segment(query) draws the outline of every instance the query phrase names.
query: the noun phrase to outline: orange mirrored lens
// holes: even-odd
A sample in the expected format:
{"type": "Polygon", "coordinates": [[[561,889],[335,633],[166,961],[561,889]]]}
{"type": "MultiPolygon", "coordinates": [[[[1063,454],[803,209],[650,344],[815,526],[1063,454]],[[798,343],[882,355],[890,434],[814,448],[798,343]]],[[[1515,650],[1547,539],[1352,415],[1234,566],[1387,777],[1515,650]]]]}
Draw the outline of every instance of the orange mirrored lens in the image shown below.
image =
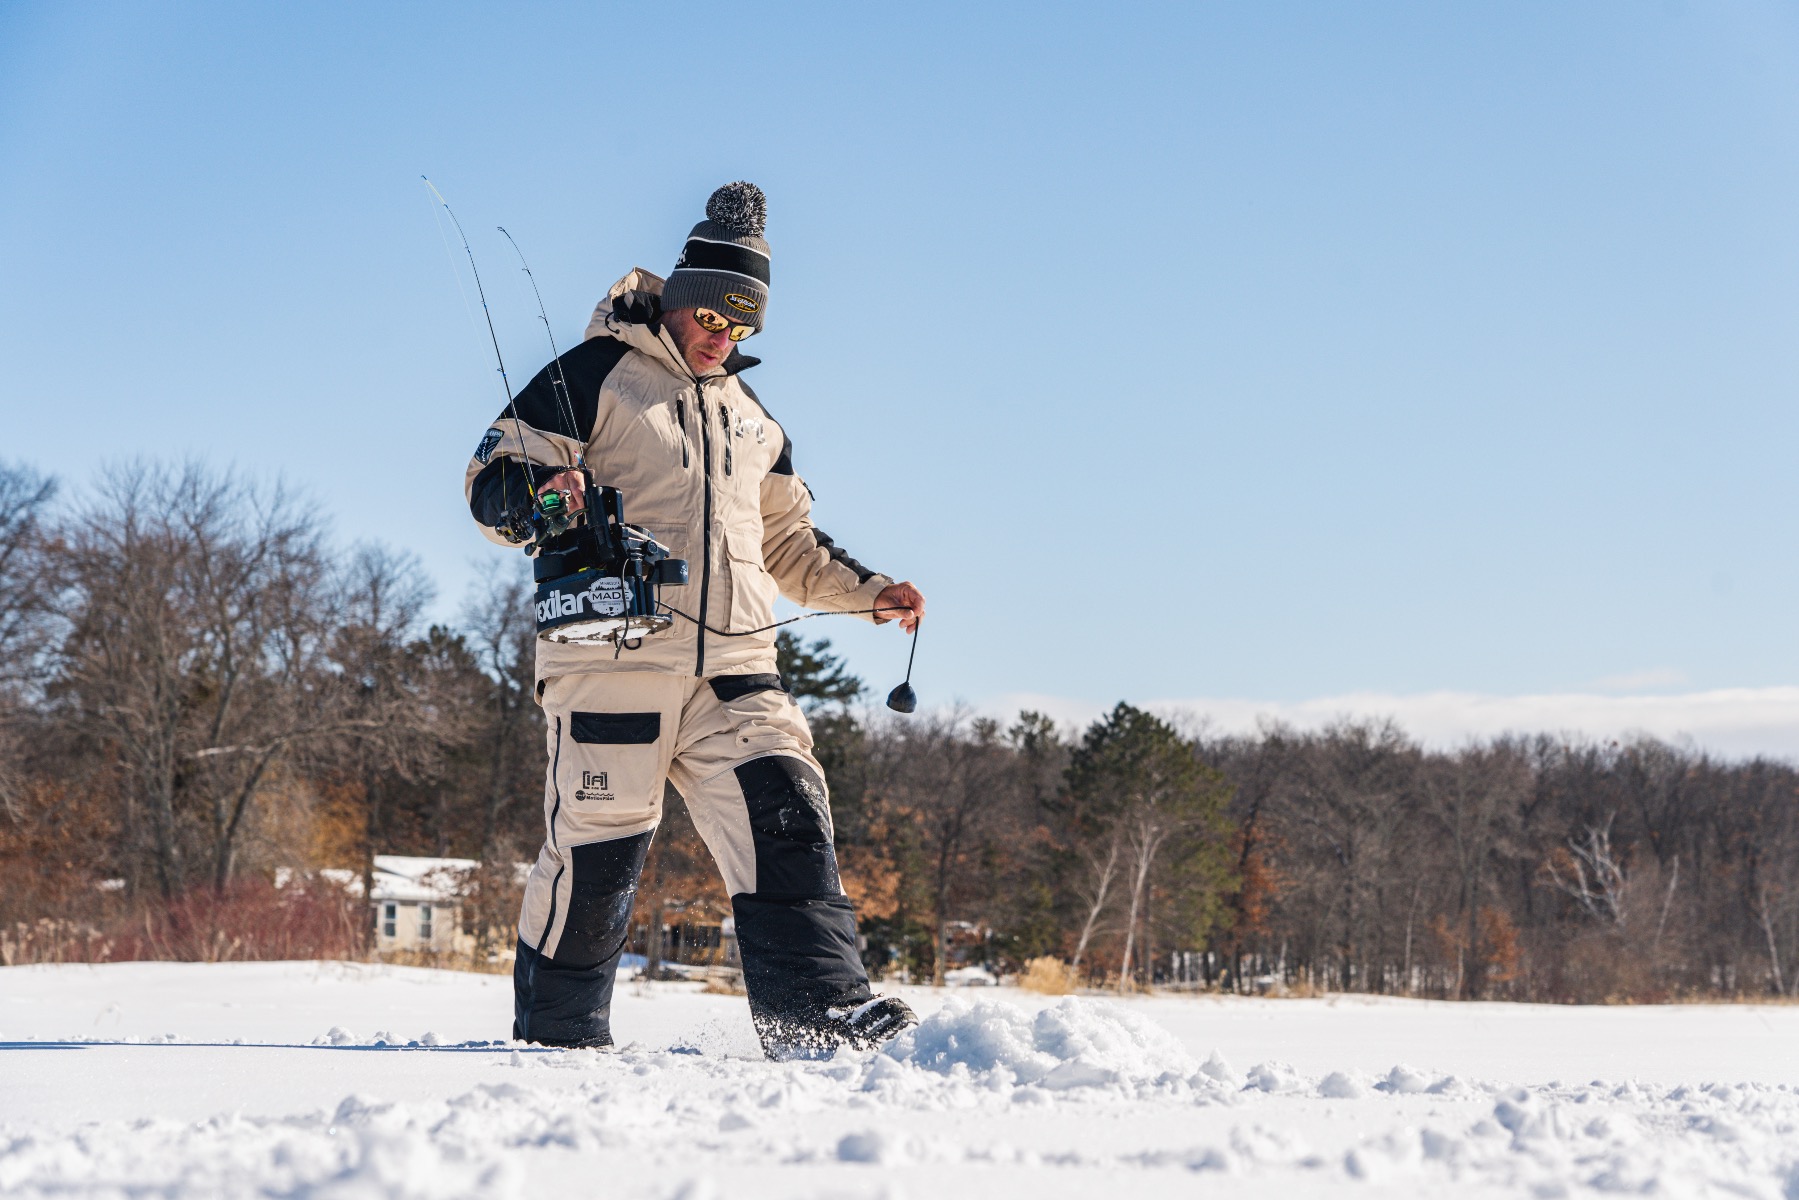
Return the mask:
{"type": "Polygon", "coordinates": [[[740,342],[755,334],[754,326],[731,323],[723,316],[712,310],[704,308],[695,308],[694,319],[700,326],[709,332],[715,333],[722,332],[729,328],[730,332],[729,337],[732,342],[740,342]]]}

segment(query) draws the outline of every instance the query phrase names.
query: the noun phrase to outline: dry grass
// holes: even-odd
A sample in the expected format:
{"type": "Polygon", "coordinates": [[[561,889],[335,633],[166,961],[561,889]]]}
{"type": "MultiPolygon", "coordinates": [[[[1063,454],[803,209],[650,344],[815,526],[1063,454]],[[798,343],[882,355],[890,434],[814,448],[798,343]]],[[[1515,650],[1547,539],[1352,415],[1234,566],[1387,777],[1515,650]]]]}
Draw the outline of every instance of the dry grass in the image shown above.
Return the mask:
{"type": "Polygon", "coordinates": [[[1047,956],[1029,960],[1025,965],[1025,970],[1019,978],[1019,986],[1025,990],[1047,995],[1067,995],[1075,990],[1077,982],[1071,969],[1059,959],[1047,956]]]}
{"type": "Polygon", "coordinates": [[[418,967],[483,974],[510,975],[513,970],[513,957],[509,954],[490,959],[486,956],[469,953],[407,949],[393,949],[380,952],[373,956],[375,961],[395,965],[418,967]]]}
{"type": "Polygon", "coordinates": [[[732,968],[715,968],[706,975],[703,989],[703,993],[739,996],[747,995],[741,972],[732,968]]]}

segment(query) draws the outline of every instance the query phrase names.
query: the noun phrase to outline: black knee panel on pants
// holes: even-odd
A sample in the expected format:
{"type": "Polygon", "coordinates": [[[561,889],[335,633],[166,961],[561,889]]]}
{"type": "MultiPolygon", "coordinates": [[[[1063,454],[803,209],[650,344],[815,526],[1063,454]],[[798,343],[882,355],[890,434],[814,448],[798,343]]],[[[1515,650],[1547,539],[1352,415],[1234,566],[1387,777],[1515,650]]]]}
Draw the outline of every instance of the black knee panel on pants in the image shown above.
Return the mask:
{"type": "Polygon", "coordinates": [[[756,895],[802,897],[838,896],[842,893],[830,829],[826,788],[822,779],[805,760],[785,755],[773,755],[748,761],[734,769],[746,803],[756,859],[756,895]]]}
{"type": "Polygon", "coordinates": [[[515,963],[515,1038],[550,1045],[589,1046],[611,1045],[609,1014],[618,961],[627,942],[636,886],[652,835],[648,832],[633,837],[572,847],[567,853],[571,873],[570,900],[562,935],[554,955],[541,955],[521,941],[515,963]]]}
{"type": "Polygon", "coordinates": [[[617,958],[628,936],[628,926],[638,882],[654,831],[626,838],[574,846],[567,851],[572,873],[569,906],[564,930],[554,955],[556,963],[573,966],[591,965],[617,958]]]}
{"type": "Polygon", "coordinates": [[[854,907],[843,895],[799,899],[740,894],[732,898],[736,930],[749,1003],[764,1042],[792,1038],[820,1022],[827,1008],[863,1002],[871,996],[866,973],[858,953],[854,907]]]}

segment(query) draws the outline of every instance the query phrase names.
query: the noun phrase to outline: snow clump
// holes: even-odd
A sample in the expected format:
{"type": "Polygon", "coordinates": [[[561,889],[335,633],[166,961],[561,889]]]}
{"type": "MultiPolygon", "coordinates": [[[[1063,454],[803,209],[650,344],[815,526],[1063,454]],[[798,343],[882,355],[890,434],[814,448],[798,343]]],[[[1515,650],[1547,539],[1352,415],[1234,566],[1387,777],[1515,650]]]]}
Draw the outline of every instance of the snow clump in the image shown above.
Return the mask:
{"type": "Polygon", "coordinates": [[[1344,1072],[1331,1072],[1321,1080],[1318,1090],[1320,1096],[1329,1099],[1360,1099],[1366,1096],[1366,1091],[1359,1083],[1344,1072]]]}
{"type": "MultiPolygon", "coordinates": [[[[1184,1086],[1210,1091],[1219,1085],[1169,1032],[1147,1019],[1108,1002],[1071,998],[1032,1014],[1008,1004],[952,998],[936,1013],[890,1042],[881,1053],[893,1060],[939,1075],[971,1077],[994,1086],[1016,1085],[1056,1091],[1097,1087],[1134,1093],[1184,1086]]],[[[871,1084],[886,1073],[870,1070],[871,1084]]]]}
{"type": "Polygon", "coordinates": [[[1272,1060],[1250,1067],[1245,1088],[1268,1093],[1282,1093],[1299,1091],[1306,1086],[1299,1073],[1289,1064],[1272,1060]]]}

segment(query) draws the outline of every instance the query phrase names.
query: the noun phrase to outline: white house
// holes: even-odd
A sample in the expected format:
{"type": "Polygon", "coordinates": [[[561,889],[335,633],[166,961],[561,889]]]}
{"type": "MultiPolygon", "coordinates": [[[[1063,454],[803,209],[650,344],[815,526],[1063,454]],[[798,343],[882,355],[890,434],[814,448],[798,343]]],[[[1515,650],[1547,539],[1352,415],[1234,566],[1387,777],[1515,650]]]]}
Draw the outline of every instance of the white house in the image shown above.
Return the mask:
{"type": "Polygon", "coordinates": [[[475,860],[384,855],[374,857],[372,902],[376,910],[376,949],[452,952],[472,952],[474,939],[463,932],[459,890],[463,882],[479,865],[475,860]]]}
{"type": "MultiPolygon", "coordinates": [[[[471,953],[475,938],[463,931],[460,887],[479,863],[469,859],[379,855],[374,858],[371,902],[375,912],[376,951],[424,951],[471,953]]],[[[320,873],[355,895],[361,894],[364,885],[359,872],[333,868],[320,873]]]]}

